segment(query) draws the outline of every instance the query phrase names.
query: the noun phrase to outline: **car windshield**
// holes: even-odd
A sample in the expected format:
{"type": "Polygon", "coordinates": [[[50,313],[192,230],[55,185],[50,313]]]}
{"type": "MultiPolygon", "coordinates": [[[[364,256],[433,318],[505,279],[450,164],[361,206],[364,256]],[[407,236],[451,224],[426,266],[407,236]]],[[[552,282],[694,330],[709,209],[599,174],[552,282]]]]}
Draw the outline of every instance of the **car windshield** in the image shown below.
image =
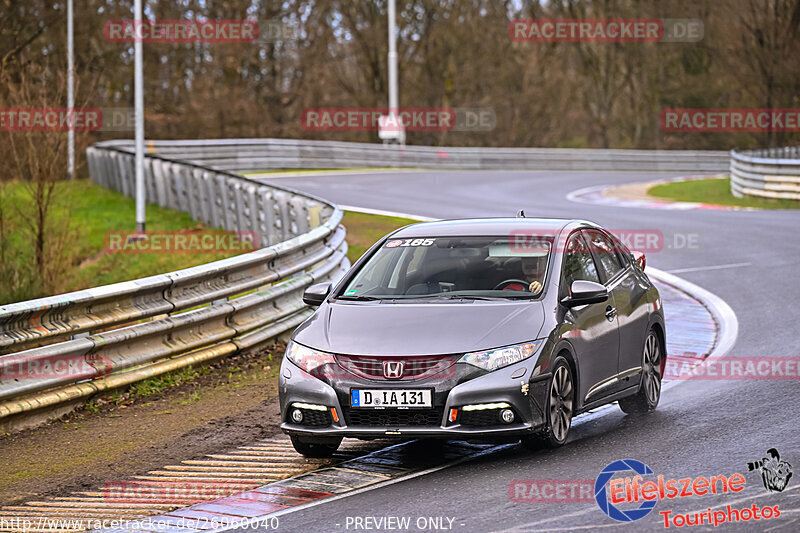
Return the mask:
{"type": "Polygon", "coordinates": [[[491,299],[534,298],[543,295],[553,239],[547,236],[527,236],[524,245],[507,237],[436,237],[405,239],[389,239],[373,254],[339,295],[339,299],[360,300],[383,299],[491,299]]]}

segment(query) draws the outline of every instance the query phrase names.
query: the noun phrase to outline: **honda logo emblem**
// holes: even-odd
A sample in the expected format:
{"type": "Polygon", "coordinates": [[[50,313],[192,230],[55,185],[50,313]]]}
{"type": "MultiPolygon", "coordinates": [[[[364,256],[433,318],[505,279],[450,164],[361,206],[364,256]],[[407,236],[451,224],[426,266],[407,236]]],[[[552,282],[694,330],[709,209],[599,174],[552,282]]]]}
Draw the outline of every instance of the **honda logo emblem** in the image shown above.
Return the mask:
{"type": "Polygon", "coordinates": [[[390,379],[398,379],[402,377],[404,364],[402,361],[383,361],[383,373],[385,378],[390,379]]]}

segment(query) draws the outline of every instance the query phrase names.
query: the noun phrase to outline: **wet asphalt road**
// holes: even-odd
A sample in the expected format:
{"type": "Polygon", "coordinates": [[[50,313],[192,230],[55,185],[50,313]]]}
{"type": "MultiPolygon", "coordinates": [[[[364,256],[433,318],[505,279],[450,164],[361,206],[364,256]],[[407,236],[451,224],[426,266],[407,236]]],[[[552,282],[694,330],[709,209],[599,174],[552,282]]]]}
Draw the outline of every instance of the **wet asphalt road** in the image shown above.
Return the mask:
{"type": "MultiPolygon", "coordinates": [[[[687,381],[665,392],[657,412],[641,418],[626,416],[615,408],[598,417],[575,424],[568,445],[554,451],[530,452],[519,446],[506,447],[476,459],[409,480],[282,515],[280,531],[389,531],[394,523],[363,522],[357,518],[410,517],[408,530],[453,531],[590,531],[594,530],[665,531],[663,512],[684,513],[719,509],[779,506],[781,518],[708,526],[683,527],[681,531],[800,531],[800,482],[795,475],[783,493],[767,492],[755,472],[747,472],[746,462],[762,458],[768,448],[777,448],[785,460],[800,469],[798,396],[800,384],[797,380],[687,381]],[[740,493],[662,500],[646,518],[630,523],[613,522],[593,503],[513,503],[509,497],[509,483],[521,479],[593,480],[608,463],[627,458],[640,460],[667,479],[743,473],[747,483],[740,493]],[[441,517],[440,522],[427,521],[428,517],[441,517]]],[[[529,216],[586,218],[613,230],[660,230],[664,236],[664,249],[647,254],[648,265],[676,274],[720,296],[733,308],[739,320],[739,335],[729,357],[800,357],[797,298],[800,294],[797,263],[800,258],[800,211],[770,211],[660,210],[579,204],[566,200],[567,193],[588,186],[649,180],[671,176],[666,174],[564,172],[425,171],[419,172],[343,175],[277,179],[274,183],[309,192],[343,205],[381,209],[439,218],[513,216],[521,208],[529,216]]]]}

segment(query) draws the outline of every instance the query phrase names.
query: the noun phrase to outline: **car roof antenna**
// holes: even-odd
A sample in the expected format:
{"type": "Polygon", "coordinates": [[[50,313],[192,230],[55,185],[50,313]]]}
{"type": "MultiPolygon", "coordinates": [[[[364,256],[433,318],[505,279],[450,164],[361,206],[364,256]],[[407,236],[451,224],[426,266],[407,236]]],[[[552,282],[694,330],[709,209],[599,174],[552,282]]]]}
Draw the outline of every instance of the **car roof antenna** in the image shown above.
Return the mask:
{"type": "Polygon", "coordinates": [[[525,214],[523,209],[520,209],[517,214],[516,217],[517,218],[526,218],[525,214]]]}

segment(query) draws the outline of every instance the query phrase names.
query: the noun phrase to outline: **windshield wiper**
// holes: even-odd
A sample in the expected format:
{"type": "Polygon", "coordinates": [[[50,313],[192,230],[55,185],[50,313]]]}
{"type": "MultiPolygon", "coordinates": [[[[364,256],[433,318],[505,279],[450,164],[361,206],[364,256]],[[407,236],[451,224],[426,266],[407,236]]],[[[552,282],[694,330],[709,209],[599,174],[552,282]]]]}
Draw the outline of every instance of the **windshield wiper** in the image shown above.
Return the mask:
{"type": "Polygon", "coordinates": [[[372,301],[381,300],[382,298],[373,297],[369,296],[361,295],[348,295],[346,296],[342,296],[336,297],[336,300],[360,301],[372,301]]]}
{"type": "Polygon", "coordinates": [[[450,296],[445,296],[446,299],[456,299],[471,300],[494,301],[505,299],[498,297],[482,296],[472,295],[452,295],[450,296]]]}
{"type": "Polygon", "coordinates": [[[506,299],[501,297],[497,297],[473,295],[466,295],[442,293],[437,294],[425,295],[420,295],[411,299],[434,299],[457,300],[473,300],[494,301],[506,299]]]}

